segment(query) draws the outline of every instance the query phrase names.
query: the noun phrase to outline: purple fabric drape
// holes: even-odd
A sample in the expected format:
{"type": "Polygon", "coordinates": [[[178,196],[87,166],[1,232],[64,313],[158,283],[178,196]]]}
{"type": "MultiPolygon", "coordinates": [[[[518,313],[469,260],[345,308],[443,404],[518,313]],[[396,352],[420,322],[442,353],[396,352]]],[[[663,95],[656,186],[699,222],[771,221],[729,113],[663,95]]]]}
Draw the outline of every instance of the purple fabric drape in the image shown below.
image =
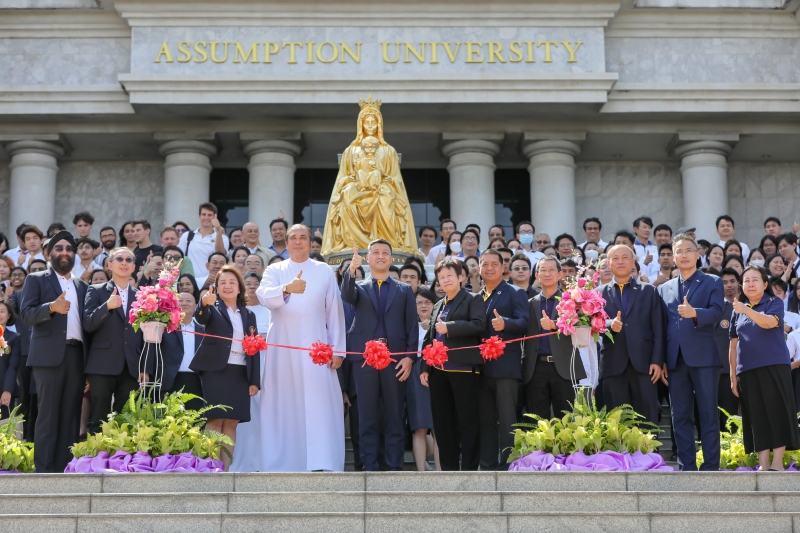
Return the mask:
{"type": "Polygon", "coordinates": [[[131,472],[150,472],[165,473],[170,472],[203,473],[222,472],[225,468],[221,461],[209,458],[205,459],[198,458],[190,452],[186,452],[176,455],[166,454],[153,458],[145,452],[139,451],[133,455],[119,449],[113,456],[109,456],[107,452],[101,450],[96,457],[86,456],[79,458],[74,458],[67,466],[64,473],[108,473],[131,472]]]}
{"type": "Polygon", "coordinates": [[[644,454],[638,451],[633,454],[626,452],[603,451],[593,455],[587,455],[580,451],[567,455],[561,455],[555,456],[540,450],[527,455],[509,464],[509,471],[675,471],[673,467],[666,465],[662,457],[656,453],[644,454]]]}

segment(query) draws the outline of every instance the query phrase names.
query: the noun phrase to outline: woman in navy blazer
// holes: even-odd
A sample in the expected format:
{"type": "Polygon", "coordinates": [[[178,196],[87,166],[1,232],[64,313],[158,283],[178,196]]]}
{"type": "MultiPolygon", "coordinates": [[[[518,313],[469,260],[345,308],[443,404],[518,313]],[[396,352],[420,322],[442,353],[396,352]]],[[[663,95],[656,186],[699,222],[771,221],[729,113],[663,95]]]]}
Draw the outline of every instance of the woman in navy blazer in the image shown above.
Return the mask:
{"type": "MultiPolygon", "coordinates": [[[[214,283],[195,310],[195,319],[204,326],[207,334],[229,338],[234,340],[225,340],[212,337],[202,337],[189,368],[200,374],[205,399],[208,404],[228,406],[229,410],[215,409],[207,412],[207,429],[223,433],[235,441],[237,423],[250,421],[250,396],[257,394],[260,388],[260,358],[246,355],[241,342],[246,334],[258,334],[254,313],[246,308],[246,288],[241,274],[232,265],[226,265],[218,272],[214,283]]],[[[227,470],[230,464],[234,448],[229,447],[230,455],[225,454],[221,457],[227,470]]]]}
{"type": "MultiPolygon", "coordinates": [[[[2,396],[0,396],[0,419],[7,419],[10,413],[12,397],[18,396],[16,379],[21,356],[21,336],[15,332],[6,329],[3,335],[5,346],[0,349],[0,386],[2,386],[2,396]]],[[[0,299],[0,323],[4,328],[15,324],[16,315],[14,307],[8,299],[0,299]]]]}

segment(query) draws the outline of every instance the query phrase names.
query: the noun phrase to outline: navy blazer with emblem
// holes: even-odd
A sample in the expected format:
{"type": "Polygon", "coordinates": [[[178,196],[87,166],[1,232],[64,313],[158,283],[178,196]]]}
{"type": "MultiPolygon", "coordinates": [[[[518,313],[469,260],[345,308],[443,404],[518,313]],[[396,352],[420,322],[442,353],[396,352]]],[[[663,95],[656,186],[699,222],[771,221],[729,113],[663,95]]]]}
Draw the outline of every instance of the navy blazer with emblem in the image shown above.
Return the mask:
{"type": "Polygon", "coordinates": [[[624,312],[614,281],[601,286],[598,290],[606,302],[605,310],[609,317],[606,324],[615,341],[604,340],[599,355],[599,377],[603,378],[621,375],[625,370],[629,360],[635,371],[641,374],[649,374],[649,368],[651,364],[663,365],[664,361],[665,342],[662,301],[656,289],[652,285],[639,283],[631,277],[630,287],[625,289],[631,291],[628,297],[627,313],[624,312]],[[618,312],[622,312],[623,328],[619,333],[613,332],[610,327],[618,312]]]}
{"type": "MultiPolygon", "coordinates": [[[[56,273],[51,267],[47,270],[30,274],[26,278],[23,289],[20,315],[23,322],[31,327],[31,338],[27,366],[32,367],[56,367],[62,363],[66,352],[67,314],[50,313],[49,307],[63,292],[56,273]]],[[[73,275],[69,280],[76,288],[80,318],[82,323],[85,299],[88,284],[73,275]]],[[[87,354],[87,343],[83,342],[84,362],[87,354]]]]}
{"type": "MultiPolygon", "coordinates": [[[[223,370],[227,364],[231,351],[232,341],[210,337],[199,337],[203,340],[196,346],[195,355],[190,367],[194,372],[214,372],[223,370]]],[[[224,304],[219,297],[214,304],[204,307],[202,302],[197,305],[194,316],[198,323],[205,326],[205,333],[231,339],[233,335],[233,326],[224,304]]],[[[249,384],[261,388],[260,359],[257,353],[256,356],[245,356],[249,384]]],[[[244,335],[258,334],[256,316],[245,306],[239,305],[238,309],[242,320],[244,335]]]]}
{"type": "MultiPolygon", "coordinates": [[[[486,307],[486,325],[483,339],[487,339],[492,336],[497,336],[505,341],[525,336],[530,316],[527,291],[501,280],[490,296],[484,303],[486,307]],[[499,333],[493,329],[492,321],[495,317],[495,310],[504,318],[505,329],[499,333]]],[[[503,355],[498,359],[486,361],[483,367],[483,375],[492,378],[522,379],[522,342],[506,343],[503,355]]],[[[475,297],[483,299],[482,292],[475,297]]]]}
{"type": "Polygon", "coordinates": [[[686,297],[689,303],[696,311],[696,322],[691,318],[682,318],[678,312],[678,306],[683,303],[680,288],[680,277],[674,278],[661,285],[658,290],[663,300],[665,308],[667,346],[665,359],[668,369],[674,369],[677,362],[679,349],[688,367],[721,367],[719,351],[715,337],[715,326],[722,318],[724,295],[722,280],[716,276],[697,271],[686,282],[686,297]]]}
{"type": "Polygon", "coordinates": [[[723,305],[722,318],[715,324],[715,337],[719,351],[720,361],[722,365],[721,374],[730,374],[729,350],[730,344],[729,329],[732,323],[733,311],[733,304],[725,298],[723,305]]]}

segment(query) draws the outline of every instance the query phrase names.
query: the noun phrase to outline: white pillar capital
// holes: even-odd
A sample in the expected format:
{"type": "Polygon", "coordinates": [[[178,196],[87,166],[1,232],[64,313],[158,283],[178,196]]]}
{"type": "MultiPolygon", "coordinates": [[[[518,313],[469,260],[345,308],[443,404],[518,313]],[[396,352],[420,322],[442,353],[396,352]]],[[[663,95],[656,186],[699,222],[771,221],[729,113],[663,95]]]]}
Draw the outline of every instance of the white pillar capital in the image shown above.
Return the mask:
{"type": "Polygon", "coordinates": [[[529,169],[531,180],[530,188],[532,221],[537,233],[544,233],[555,235],[566,232],[574,235],[576,224],[575,158],[581,151],[580,145],[570,140],[554,139],[535,141],[523,146],[522,153],[529,158],[529,169]]]}
{"type": "Polygon", "coordinates": [[[302,152],[302,148],[299,143],[290,141],[280,140],[257,140],[249,143],[244,146],[244,153],[251,159],[248,168],[251,172],[253,168],[264,165],[271,166],[284,166],[294,171],[296,168],[294,162],[295,158],[302,152]]]}
{"type": "Polygon", "coordinates": [[[8,144],[5,148],[11,157],[10,168],[9,228],[14,228],[26,221],[44,230],[53,222],[55,205],[56,187],[56,178],[58,170],[58,158],[64,155],[64,147],[53,142],[33,140],[20,140],[8,144]]]}
{"type": "Polygon", "coordinates": [[[724,142],[712,140],[703,140],[678,146],[675,150],[675,155],[681,158],[681,168],[683,191],[684,217],[684,226],[697,228],[696,233],[698,237],[715,241],[716,219],[719,215],[728,214],[727,157],[732,151],[731,145],[724,142]]]}

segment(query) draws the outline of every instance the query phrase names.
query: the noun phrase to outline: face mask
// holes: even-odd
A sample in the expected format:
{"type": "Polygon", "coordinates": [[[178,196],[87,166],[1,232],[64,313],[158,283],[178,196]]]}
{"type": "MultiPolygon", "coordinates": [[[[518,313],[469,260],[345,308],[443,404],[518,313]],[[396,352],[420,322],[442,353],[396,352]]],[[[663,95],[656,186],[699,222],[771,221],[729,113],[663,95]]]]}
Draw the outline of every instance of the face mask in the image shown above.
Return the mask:
{"type": "Polygon", "coordinates": [[[534,239],[533,235],[525,234],[524,234],[520,236],[520,243],[524,245],[528,246],[532,244],[534,239]]]}
{"type": "Polygon", "coordinates": [[[763,259],[753,259],[750,261],[750,265],[754,265],[759,267],[763,267],[765,264],[765,260],[763,259]]]}
{"type": "Polygon", "coordinates": [[[450,244],[450,249],[453,253],[457,254],[461,253],[462,249],[461,244],[460,242],[454,242],[450,244]]]}
{"type": "Polygon", "coordinates": [[[592,262],[596,261],[599,255],[597,250],[589,250],[584,252],[585,257],[586,255],[587,262],[592,262]]]}

